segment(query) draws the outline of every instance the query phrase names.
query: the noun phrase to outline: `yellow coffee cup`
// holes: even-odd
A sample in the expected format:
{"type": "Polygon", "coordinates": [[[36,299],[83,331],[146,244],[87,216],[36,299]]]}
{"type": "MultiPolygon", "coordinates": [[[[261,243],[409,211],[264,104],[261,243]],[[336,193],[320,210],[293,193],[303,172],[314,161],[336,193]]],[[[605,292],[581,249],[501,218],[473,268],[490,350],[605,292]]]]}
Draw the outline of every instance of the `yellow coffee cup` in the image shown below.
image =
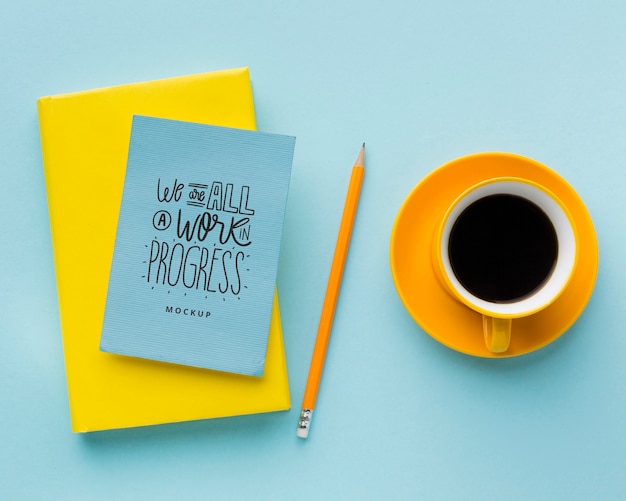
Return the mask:
{"type": "Polygon", "coordinates": [[[573,220],[567,208],[555,194],[538,183],[518,177],[498,177],[485,180],[472,186],[459,195],[448,208],[437,227],[433,241],[432,254],[435,273],[447,291],[460,302],[483,315],[483,332],[487,349],[493,353],[507,352],[513,331],[513,319],[531,315],[549,306],[560,296],[570,281],[578,260],[579,237],[573,220]]]}

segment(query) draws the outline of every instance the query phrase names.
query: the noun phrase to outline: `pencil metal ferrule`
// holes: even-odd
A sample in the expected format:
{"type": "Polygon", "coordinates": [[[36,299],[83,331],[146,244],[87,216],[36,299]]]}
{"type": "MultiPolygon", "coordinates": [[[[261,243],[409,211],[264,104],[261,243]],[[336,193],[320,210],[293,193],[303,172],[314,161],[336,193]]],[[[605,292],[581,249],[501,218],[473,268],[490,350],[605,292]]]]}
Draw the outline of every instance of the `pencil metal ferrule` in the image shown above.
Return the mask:
{"type": "Polygon", "coordinates": [[[312,414],[313,414],[313,410],[309,409],[302,408],[300,415],[297,432],[297,436],[303,438],[307,438],[310,426],[312,414]]]}

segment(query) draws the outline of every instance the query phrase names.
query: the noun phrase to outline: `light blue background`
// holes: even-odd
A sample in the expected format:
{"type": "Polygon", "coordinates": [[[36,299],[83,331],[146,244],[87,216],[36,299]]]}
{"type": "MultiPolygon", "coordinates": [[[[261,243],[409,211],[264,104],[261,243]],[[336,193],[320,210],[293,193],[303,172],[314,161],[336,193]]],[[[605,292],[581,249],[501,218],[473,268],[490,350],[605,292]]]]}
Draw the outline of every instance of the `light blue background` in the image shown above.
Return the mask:
{"type": "Polygon", "coordinates": [[[2,220],[0,264],[0,499],[445,499],[483,500],[624,499],[626,495],[626,337],[624,333],[625,290],[626,4],[620,1],[397,1],[373,2],[303,1],[37,1],[4,1],[0,7],[0,212],[2,220]],[[278,279],[293,407],[290,412],[81,435],[71,434],[35,101],[39,96],[249,65],[254,89],[259,130],[298,136],[278,279]],[[395,214],[411,187],[436,166],[463,154],[486,150],[512,151],[539,160],[562,174],[583,197],[595,222],[600,244],[601,263],[595,292],[584,314],[565,336],[537,353],[511,360],[491,361],[472,358],[446,349],[420,330],[401,305],[388,270],[388,241],[395,214]],[[351,164],[362,141],[367,141],[367,171],[313,428],[307,442],[296,438],[295,430],[351,164]]]}

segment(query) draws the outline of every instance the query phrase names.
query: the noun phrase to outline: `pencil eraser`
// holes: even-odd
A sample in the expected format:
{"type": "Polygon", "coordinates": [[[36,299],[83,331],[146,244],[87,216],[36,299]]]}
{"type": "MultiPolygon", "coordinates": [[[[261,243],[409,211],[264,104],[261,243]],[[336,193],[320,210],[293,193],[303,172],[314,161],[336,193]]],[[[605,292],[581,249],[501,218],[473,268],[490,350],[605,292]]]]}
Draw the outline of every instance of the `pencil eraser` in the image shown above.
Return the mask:
{"type": "Polygon", "coordinates": [[[301,438],[307,438],[310,426],[311,418],[313,413],[312,409],[305,408],[303,407],[300,414],[297,431],[297,436],[301,438]]]}

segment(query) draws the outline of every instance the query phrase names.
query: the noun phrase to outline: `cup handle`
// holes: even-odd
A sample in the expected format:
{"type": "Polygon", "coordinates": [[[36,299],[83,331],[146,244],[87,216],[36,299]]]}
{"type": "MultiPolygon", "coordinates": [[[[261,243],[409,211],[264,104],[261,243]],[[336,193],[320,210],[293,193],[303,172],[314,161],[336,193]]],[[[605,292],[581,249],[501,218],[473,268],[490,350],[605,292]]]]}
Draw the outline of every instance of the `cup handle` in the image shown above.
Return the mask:
{"type": "Polygon", "coordinates": [[[509,347],[511,334],[511,328],[512,320],[509,318],[496,318],[483,315],[483,329],[486,346],[489,351],[493,353],[502,353],[507,351],[509,347]]]}

